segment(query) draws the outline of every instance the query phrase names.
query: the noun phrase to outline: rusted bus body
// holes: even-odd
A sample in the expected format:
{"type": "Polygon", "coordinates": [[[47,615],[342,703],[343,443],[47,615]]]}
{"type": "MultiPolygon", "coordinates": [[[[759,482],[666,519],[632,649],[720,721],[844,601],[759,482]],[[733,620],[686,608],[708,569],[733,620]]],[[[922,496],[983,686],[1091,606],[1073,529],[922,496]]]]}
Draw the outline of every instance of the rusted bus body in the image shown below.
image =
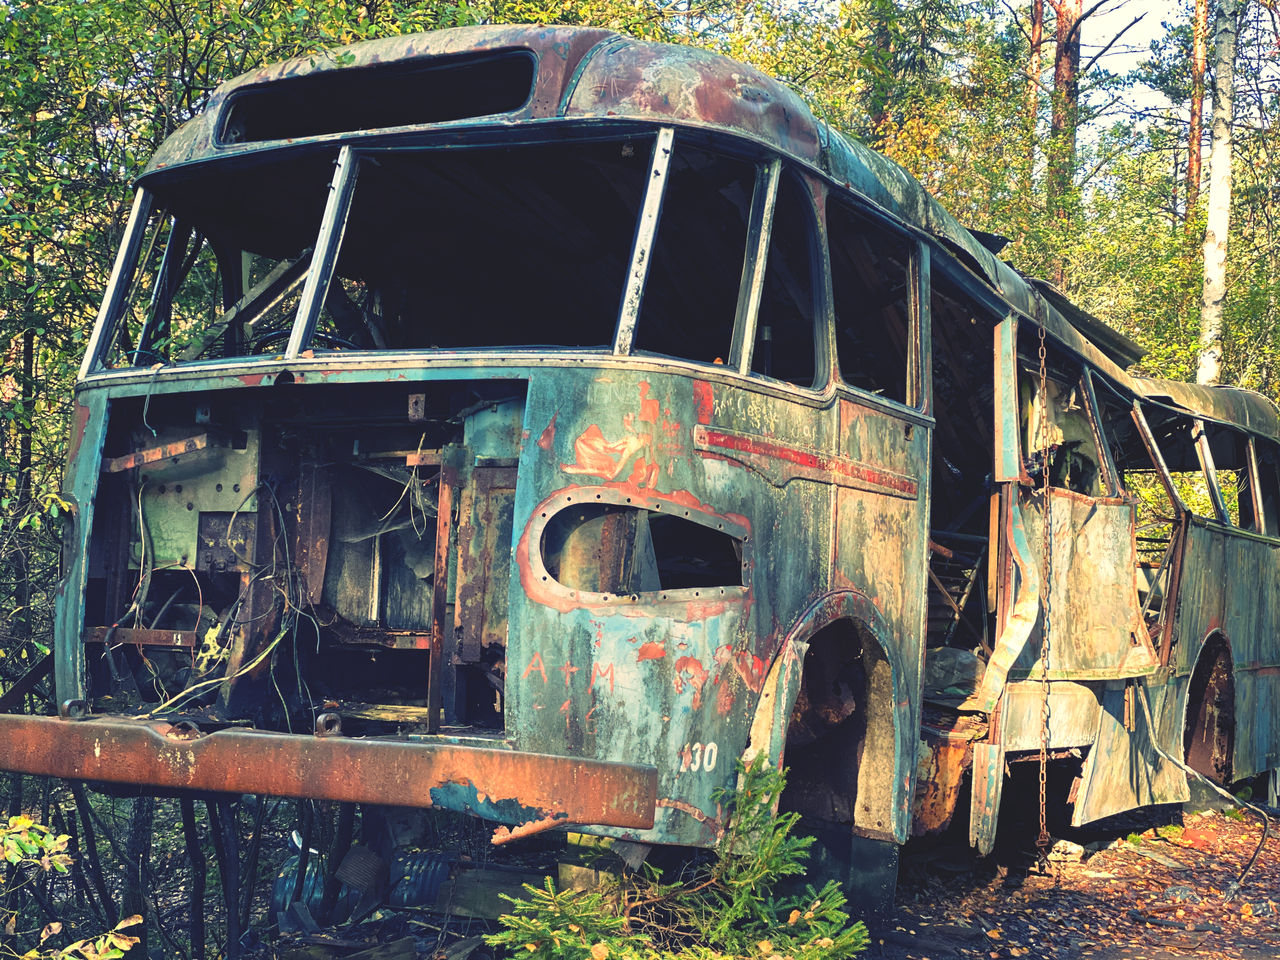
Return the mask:
{"type": "Polygon", "coordinates": [[[815,682],[805,697],[806,731],[790,751],[796,806],[890,848],[908,837],[924,622],[931,424],[926,371],[928,254],[919,237],[853,196],[818,168],[820,129],[795,97],[770,79],[705,53],[637,43],[597,31],[518,28],[451,32],[358,46],[333,60],[301,60],[233,81],[160,150],[145,174],[77,393],[76,440],[66,488],[76,506],[55,671],[67,718],[7,728],[4,762],[12,768],[196,789],[251,790],[467,810],[527,831],[574,824],[635,841],[711,845],[724,824],[715,792],[734,783],[736,760],[757,751],[782,758],[808,654],[841,673],[839,688],[815,682]],[[887,289],[897,342],[840,374],[825,235],[832,203],[841,236],[892,234],[895,277],[881,280],[867,251],[838,265],[850,326],[860,292],[887,289]],[[846,739],[838,778],[821,750],[805,766],[804,747],[851,717],[860,731],[846,739]],[[447,93],[472,103],[401,116],[377,98],[407,85],[400,104],[447,93]],[[339,774],[358,737],[360,787],[339,774]],[[575,786],[562,766],[566,756],[582,762],[575,786]],[[255,768],[298,762],[310,775],[255,768]]]}
{"type": "Polygon", "coordinates": [[[56,679],[66,718],[0,721],[0,766],[34,772],[204,790],[257,791],[465,810],[530,831],[571,824],[636,842],[711,845],[724,825],[715,791],[733,785],[736,760],[761,754],[791,769],[784,806],[802,813],[858,873],[916,833],[942,830],[966,790],[972,793],[971,839],[989,849],[1007,761],[1038,753],[1047,609],[1050,752],[1084,757],[1076,820],[1186,794],[1185,778],[1153,750],[1134,696],[1146,690],[1165,751],[1239,774],[1275,767],[1275,731],[1259,724],[1274,666],[1275,409],[1254,395],[1140,381],[1125,374],[1133,345],[1002,263],[897,167],[817,123],[794,94],[752,69],[701,51],[636,42],[603,31],[534,27],[468,29],[386,40],[267,68],[219,87],[204,112],[166,141],[145,172],[79,383],[67,496],[75,508],[58,616],[56,679]],[[1200,470],[1212,516],[1170,472],[1200,470]],[[1236,478],[1224,498],[1213,456],[1236,478]],[[1042,560],[1047,496],[1052,557],[1042,560]],[[1165,491],[1163,513],[1139,503],[1165,491]]]}

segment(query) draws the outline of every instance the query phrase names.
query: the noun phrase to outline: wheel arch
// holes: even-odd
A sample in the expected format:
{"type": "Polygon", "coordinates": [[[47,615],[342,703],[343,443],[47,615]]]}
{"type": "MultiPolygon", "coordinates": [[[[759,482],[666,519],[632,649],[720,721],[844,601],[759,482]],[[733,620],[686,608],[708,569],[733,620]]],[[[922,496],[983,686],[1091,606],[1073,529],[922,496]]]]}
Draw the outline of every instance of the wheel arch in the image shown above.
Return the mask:
{"type": "Polygon", "coordinates": [[[873,662],[863,701],[855,706],[863,715],[866,742],[859,749],[871,746],[878,761],[890,755],[893,763],[879,769],[877,783],[859,780],[856,792],[860,805],[871,803],[883,812],[880,827],[853,819],[856,832],[904,844],[909,834],[911,797],[914,784],[916,739],[911,735],[917,703],[885,618],[867,595],[853,589],[829,592],[813,602],[789,629],[768,670],[750,729],[749,742],[744,757],[748,762],[763,753],[776,766],[788,765],[787,738],[806,672],[818,666],[811,655],[816,647],[846,628],[861,641],[860,654],[869,649],[884,662],[882,668],[873,662]],[[883,797],[861,796],[862,789],[884,793],[883,797]]]}

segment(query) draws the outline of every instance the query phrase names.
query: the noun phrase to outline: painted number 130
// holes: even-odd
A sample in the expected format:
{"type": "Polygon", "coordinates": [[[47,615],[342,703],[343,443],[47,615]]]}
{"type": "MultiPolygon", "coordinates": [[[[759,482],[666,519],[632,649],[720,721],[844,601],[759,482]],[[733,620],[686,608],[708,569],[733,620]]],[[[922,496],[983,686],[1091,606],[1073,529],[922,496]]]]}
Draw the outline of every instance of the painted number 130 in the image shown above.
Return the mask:
{"type": "Polygon", "coordinates": [[[686,743],[681,751],[682,769],[696,772],[700,770],[707,772],[713,771],[716,765],[718,756],[718,748],[716,742],[698,743],[686,743]]]}

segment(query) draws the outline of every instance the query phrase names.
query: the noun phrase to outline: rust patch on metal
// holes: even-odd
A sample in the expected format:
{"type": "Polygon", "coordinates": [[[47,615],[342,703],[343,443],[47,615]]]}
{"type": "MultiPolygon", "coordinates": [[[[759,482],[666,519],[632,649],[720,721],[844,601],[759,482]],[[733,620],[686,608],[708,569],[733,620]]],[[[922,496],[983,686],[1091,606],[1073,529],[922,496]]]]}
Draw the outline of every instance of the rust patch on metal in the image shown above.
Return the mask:
{"type": "Polygon", "coordinates": [[[105,460],[101,469],[106,473],[119,473],[141,466],[192,453],[209,447],[209,434],[200,434],[187,439],[146,449],[122,456],[105,460]]]}
{"type": "Polygon", "coordinates": [[[565,821],[562,817],[550,816],[537,820],[531,821],[511,827],[501,826],[496,829],[491,839],[491,843],[495,846],[500,846],[514,840],[539,834],[565,825],[565,821]]]}
{"type": "Polygon", "coordinates": [[[195,631],[113,627],[98,626],[87,632],[86,643],[104,643],[110,641],[111,645],[128,644],[140,646],[150,646],[194,648],[200,645],[199,635],[195,631]]]}
{"type": "Polygon", "coordinates": [[[551,419],[540,435],[536,442],[538,447],[544,450],[549,450],[553,449],[558,415],[558,411],[551,419]]]}
{"type": "Polygon", "coordinates": [[[8,770],[60,778],[142,784],[162,788],[324,799],[352,803],[375,803],[425,807],[439,804],[453,792],[475,799],[475,784],[484,784],[485,797],[517,798],[520,807],[567,824],[599,824],[642,829],[652,828],[658,778],[654,767],[429,742],[304,736],[235,729],[222,730],[194,739],[178,741],[168,738],[176,727],[163,721],[73,720],[24,716],[0,716],[0,753],[8,770]]]}

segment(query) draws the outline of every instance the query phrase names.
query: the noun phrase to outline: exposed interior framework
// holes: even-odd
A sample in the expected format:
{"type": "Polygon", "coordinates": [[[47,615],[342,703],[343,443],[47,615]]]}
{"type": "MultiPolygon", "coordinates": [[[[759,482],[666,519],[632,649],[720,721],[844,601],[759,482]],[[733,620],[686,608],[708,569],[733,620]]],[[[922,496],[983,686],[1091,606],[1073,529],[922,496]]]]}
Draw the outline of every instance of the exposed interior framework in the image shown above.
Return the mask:
{"type": "Polygon", "coordinates": [[[151,704],[213,720],[249,719],[276,729],[309,730],[322,706],[341,715],[352,730],[433,729],[433,697],[447,724],[501,731],[512,505],[526,384],[515,380],[313,389],[284,382],[263,396],[189,394],[118,403],[113,408],[90,556],[85,633],[93,698],[151,704]],[[441,636],[449,653],[434,678],[429,664],[432,634],[441,636]]]}

